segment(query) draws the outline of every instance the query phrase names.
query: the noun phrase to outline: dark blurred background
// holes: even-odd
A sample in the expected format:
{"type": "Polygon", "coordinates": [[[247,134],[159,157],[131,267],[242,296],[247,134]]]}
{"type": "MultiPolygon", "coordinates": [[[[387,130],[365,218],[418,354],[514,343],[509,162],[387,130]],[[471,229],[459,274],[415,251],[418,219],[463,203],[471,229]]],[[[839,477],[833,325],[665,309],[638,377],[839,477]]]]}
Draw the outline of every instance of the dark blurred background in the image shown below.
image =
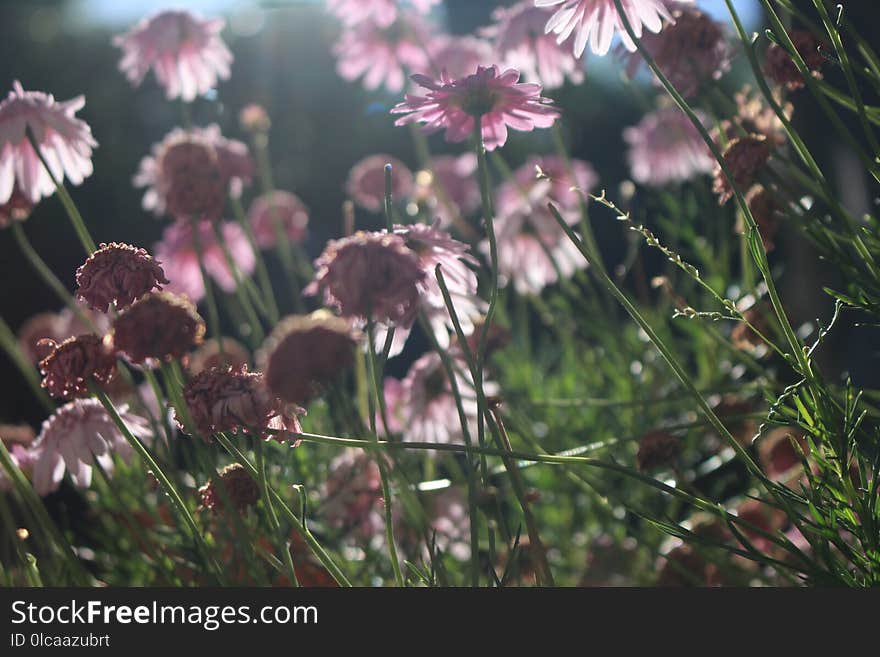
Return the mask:
{"type": "MultiPolygon", "coordinates": [[[[195,124],[219,123],[226,137],[245,139],[237,124],[237,111],[250,101],[264,105],[272,117],[271,147],[277,187],[299,193],[311,210],[309,253],[317,256],[326,240],[341,235],[342,188],[351,164],[375,151],[393,153],[415,168],[416,162],[408,130],[394,128],[388,110],[400,97],[363,91],[359,84],[345,82],[335,74],[331,48],[339,28],[318,1],[278,1],[207,0],[180,4],[205,15],[223,15],[228,21],[223,37],[235,56],[231,79],[221,83],[215,96],[198,100],[191,109],[195,124]]],[[[96,241],[126,241],[151,249],[166,223],[141,210],[141,192],[130,185],[139,161],[181,118],[181,104],[167,102],[150,74],[138,90],[131,87],[116,67],[121,53],[111,43],[112,36],[128,29],[143,16],[167,6],[151,0],[0,0],[0,91],[4,96],[16,78],[28,89],[48,91],[62,100],[84,93],[87,105],[78,115],[89,123],[100,146],[94,153],[95,174],[71,191],[96,241]]],[[[573,155],[591,161],[601,176],[601,185],[612,191],[628,176],[621,130],[637,122],[644,110],[621,80],[621,65],[615,58],[587,57],[588,84],[552,93],[565,111],[564,126],[573,155]]],[[[873,208],[872,193],[857,162],[830,137],[824,119],[804,91],[800,93],[794,120],[851,210],[859,215],[873,208]]],[[[792,230],[781,237],[773,261],[782,265],[782,287],[796,324],[828,315],[831,305],[819,286],[837,283],[832,272],[815,267],[809,245],[792,230]]],[[[17,251],[11,235],[0,232],[0,314],[14,330],[33,313],[61,307],[17,251]]],[[[65,284],[72,289],[74,272],[84,257],[57,198],[48,198],[41,203],[24,227],[32,242],[65,284]]],[[[849,323],[826,348],[825,361],[835,375],[849,369],[857,380],[875,375],[877,334],[849,323]]],[[[0,422],[30,421],[37,424],[43,415],[11,364],[0,355],[0,422]]],[[[490,22],[491,9],[505,2],[474,0],[447,0],[437,15],[451,33],[467,33],[490,22]]],[[[539,131],[526,136],[514,135],[504,155],[515,166],[530,151],[552,151],[550,136],[539,131]]],[[[849,18],[859,26],[873,26],[880,15],[880,3],[869,0],[845,2],[849,18]]],[[[596,228],[611,260],[621,253],[620,229],[609,222],[596,228]]],[[[763,21],[757,0],[737,0],[749,30],[762,30],[763,21]]],[[[726,19],[722,0],[699,0],[699,5],[726,19]]],[[[742,57],[729,81],[732,91],[744,80],[742,57]]],[[[437,137],[431,141],[435,152],[456,151],[437,137]]]]}

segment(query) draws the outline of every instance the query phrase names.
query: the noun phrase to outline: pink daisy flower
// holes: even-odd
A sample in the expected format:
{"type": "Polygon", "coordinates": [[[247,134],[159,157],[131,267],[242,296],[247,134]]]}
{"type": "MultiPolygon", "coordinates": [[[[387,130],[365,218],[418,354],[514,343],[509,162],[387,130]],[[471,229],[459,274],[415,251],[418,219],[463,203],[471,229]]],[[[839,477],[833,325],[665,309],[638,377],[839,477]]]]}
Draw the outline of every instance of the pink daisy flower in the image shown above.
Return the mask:
{"type": "Polygon", "coordinates": [[[498,188],[496,204],[498,215],[503,216],[525,208],[545,206],[549,200],[559,207],[569,209],[577,209],[583,194],[595,187],[598,182],[598,176],[590,163],[577,159],[572,159],[568,162],[556,155],[545,155],[531,157],[514,172],[514,181],[505,182],[498,188]]]}
{"type": "Polygon", "coordinates": [[[442,35],[435,38],[429,46],[432,68],[438,72],[444,72],[450,79],[457,79],[474,73],[478,66],[489,66],[496,62],[497,58],[491,44],[485,40],[472,36],[460,36],[442,35]]]}
{"type": "MultiPolygon", "coordinates": [[[[464,443],[463,433],[454,396],[446,372],[439,355],[435,352],[428,352],[413,363],[404,379],[399,382],[402,393],[395,398],[397,405],[389,408],[389,412],[401,418],[402,434],[405,441],[432,443],[464,443]]],[[[473,382],[466,364],[460,360],[456,360],[456,378],[471,436],[477,436],[478,407],[473,382]]],[[[487,395],[496,394],[497,384],[484,381],[484,389],[487,395]]],[[[387,391],[392,378],[387,378],[385,385],[387,391]]],[[[391,391],[393,396],[395,384],[391,383],[391,391]]]]}
{"type": "Polygon", "coordinates": [[[351,169],[346,184],[346,193],[361,207],[371,212],[382,212],[384,207],[385,189],[385,164],[392,164],[392,176],[391,185],[392,197],[396,199],[407,198],[412,194],[414,181],[412,172],[405,164],[395,157],[385,154],[375,154],[358,161],[351,169]]]}
{"type": "Polygon", "coordinates": [[[440,218],[442,225],[451,222],[450,213],[457,215],[470,214],[479,208],[481,201],[481,194],[475,178],[477,159],[473,152],[468,152],[458,156],[449,155],[434,157],[432,161],[432,171],[421,171],[416,177],[416,198],[426,203],[431,213],[440,218]]]}
{"type": "MultiPolygon", "coordinates": [[[[118,453],[125,461],[130,460],[133,450],[99,401],[94,399],[78,399],[59,408],[43,423],[41,432],[32,446],[33,454],[32,484],[39,495],[44,496],[57,489],[67,470],[74,485],[85,488],[90,485],[93,465],[96,461],[109,473],[113,468],[112,452],[118,453]]],[[[143,441],[151,436],[148,421],[129,412],[127,406],[119,406],[117,411],[133,434],[143,441]]]]}
{"type": "MultiPolygon", "coordinates": [[[[614,35],[619,34],[626,48],[631,51],[635,51],[636,47],[627,33],[617,9],[614,0],[535,0],[536,7],[549,7],[561,5],[549,19],[545,28],[546,33],[555,33],[559,43],[564,43],[574,32],[575,36],[573,47],[574,56],[581,57],[589,40],[591,51],[601,56],[608,52],[614,35]]],[[[644,29],[656,33],[662,29],[663,19],[672,20],[668,8],[671,0],[620,0],[635,36],[640,38],[644,29]]]]}
{"type": "Polygon", "coordinates": [[[337,60],[337,72],[345,80],[352,81],[362,78],[362,85],[368,90],[375,90],[382,86],[391,93],[398,93],[405,87],[406,71],[425,70],[429,65],[425,44],[428,40],[429,31],[417,15],[402,12],[392,24],[384,26],[371,20],[365,20],[345,27],[333,50],[337,60]]]}
{"type": "Polygon", "coordinates": [[[568,43],[559,43],[554,35],[545,33],[544,28],[553,10],[535,6],[530,0],[523,0],[514,6],[497,8],[492,15],[495,24],[483,30],[483,34],[494,39],[496,48],[505,65],[521,71],[524,78],[541,83],[547,89],[561,88],[566,78],[577,85],[584,80],[584,73],[580,61],[574,56],[568,43]]]}
{"type": "Polygon", "coordinates": [[[230,65],[234,57],[219,36],[225,24],[224,19],[206,19],[184,10],[166,10],[145,19],[127,33],[114,37],[113,43],[124,51],[119,68],[134,86],[139,86],[148,72],[152,68],[158,82],[164,88],[167,99],[179,98],[188,103],[216,86],[218,79],[227,79],[230,75],[230,65]]]}
{"type": "Polygon", "coordinates": [[[424,96],[407,94],[404,102],[397,105],[390,111],[394,114],[406,114],[394,123],[398,126],[413,122],[423,123],[429,133],[444,129],[447,141],[462,142],[474,133],[477,117],[481,117],[482,139],[486,149],[492,151],[507,141],[507,127],[522,131],[550,127],[561,114],[549,104],[553,101],[541,96],[541,86],[537,84],[518,83],[520,73],[512,68],[500,73],[497,65],[486,68],[479,66],[476,73],[454,80],[442,74],[439,80],[433,80],[423,75],[412,75],[413,80],[430,91],[424,96]]]}
{"type": "Polygon", "coordinates": [[[252,182],[254,166],[245,143],[224,138],[218,125],[212,124],[203,128],[197,127],[187,130],[176,128],[167,134],[161,142],[153,145],[152,154],[143,158],[132,183],[137,187],[146,187],[142,206],[157,215],[168,213],[177,218],[184,216],[217,219],[222,212],[228,195],[236,198],[240,196],[244,185],[252,182]]]}
{"type": "Polygon", "coordinates": [[[263,249],[275,247],[277,239],[276,223],[280,224],[281,232],[286,236],[290,243],[297,244],[301,243],[305,240],[309,218],[308,210],[300,198],[289,192],[276,190],[257,197],[249,208],[248,217],[257,245],[263,249]]]}
{"type": "Polygon", "coordinates": [[[93,148],[97,146],[89,126],[75,115],[85,104],[84,96],[80,96],[64,102],[56,102],[52,95],[36,91],[25,91],[19,81],[14,81],[12,90],[0,104],[0,204],[8,203],[16,191],[32,204],[55,193],[55,186],[27,137],[27,129],[31,131],[53,175],[60,184],[65,176],[73,185],[78,185],[93,172],[91,157],[93,148]]]}
{"type": "MultiPolygon", "coordinates": [[[[420,224],[394,227],[394,233],[404,239],[407,247],[417,254],[424,276],[419,285],[419,304],[427,319],[440,346],[446,349],[450,343],[450,335],[454,333],[454,326],[445,304],[435,272],[436,265],[441,265],[445,282],[464,335],[473,334],[475,322],[486,313],[487,305],[477,294],[478,279],[473,269],[479,266],[478,261],[470,254],[468,245],[454,239],[436,223],[431,226],[420,224]]],[[[401,327],[396,331],[391,356],[400,353],[409,334],[409,330],[401,327]]],[[[377,335],[377,348],[381,349],[384,344],[384,335],[377,335]]]]}
{"type": "MultiPolygon", "coordinates": [[[[398,5],[403,4],[400,0],[327,0],[328,10],[347,25],[354,25],[367,20],[372,20],[378,25],[385,27],[390,26],[398,16],[398,5]]],[[[410,0],[408,4],[419,13],[426,14],[442,0],[410,0]]]]}
{"type": "Polygon", "coordinates": [[[715,161],[700,134],[687,116],[677,108],[670,107],[657,110],[648,114],[635,126],[626,128],[622,136],[629,146],[627,155],[633,179],[638,183],[659,187],[672,183],[687,181],[699,175],[712,172],[715,161]]]}
{"type": "MultiPolygon", "coordinates": [[[[155,245],[153,250],[159,260],[170,283],[163,286],[167,291],[188,296],[194,303],[204,298],[205,290],[194,240],[192,222],[178,221],[166,227],[163,233],[162,240],[155,245]]],[[[218,242],[211,222],[206,220],[199,223],[200,236],[204,257],[204,267],[224,292],[234,292],[236,288],[235,277],[229,267],[222,247],[218,242]]],[[[221,229],[225,244],[242,275],[249,276],[254,270],[256,262],[255,255],[244,232],[236,222],[222,222],[221,229]]]]}

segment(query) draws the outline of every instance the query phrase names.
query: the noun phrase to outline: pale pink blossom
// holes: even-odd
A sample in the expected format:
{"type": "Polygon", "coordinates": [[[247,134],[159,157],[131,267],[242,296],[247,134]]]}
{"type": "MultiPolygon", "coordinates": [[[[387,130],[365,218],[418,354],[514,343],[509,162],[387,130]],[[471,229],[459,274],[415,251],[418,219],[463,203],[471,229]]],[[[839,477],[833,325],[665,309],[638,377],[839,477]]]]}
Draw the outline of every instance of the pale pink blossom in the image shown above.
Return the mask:
{"type": "Polygon", "coordinates": [[[519,83],[519,71],[509,69],[501,73],[496,65],[487,68],[479,67],[475,73],[459,79],[452,79],[441,73],[440,80],[434,80],[422,74],[412,75],[413,80],[429,90],[425,96],[407,94],[404,101],[390,110],[394,114],[406,114],[394,123],[399,126],[414,122],[423,123],[427,132],[445,130],[446,141],[457,142],[464,141],[474,134],[478,117],[481,122],[481,135],[485,148],[490,151],[506,143],[508,126],[519,131],[531,131],[536,128],[549,128],[561,114],[551,105],[552,100],[542,97],[540,84],[519,83]]]}
{"type": "Polygon", "coordinates": [[[276,244],[278,235],[276,225],[291,244],[300,244],[305,240],[309,218],[308,210],[300,198],[294,194],[285,191],[275,190],[262,195],[254,199],[249,209],[248,217],[257,245],[261,248],[273,248],[276,244]]]}
{"type": "MultiPolygon", "coordinates": [[[[163,286],[167,291],[188,296],[194,303],[204,298],[205,292],[194,236],[192,223],[188,221],[178,221],[165,228],[161,241],[154,245],[153,251],[162,265],[169,283],[163,286]]],[[[206,271],[224,292],[235,292],[236,281],[225,256],[223,246],[218,242],[212,222],[206,220],[199,223],[199,232],[203,253],[203,261],[206,271]]],[[[239,224],[232,222],[223,222],[220,228],[224,243],[242,276],[246,277],[253,273],[256,262],[255,254],[239,224]]]]}
{"type": "Polygon", "coordinates": [[[404,88],[407,72],[425,70],[430,65],[425,47],[430,32],[418,15],[402,12],[391,25],[383,26],[371,20],[365,20],[356,24],[345,26],[333,50],[337,58],[337,72],[345,80],[352,81],[362,78],[362,85],[368,90],[375,90],[381,87],[392,93],[398,93],[404,88]]]}
{"type": "Polygon", "coordinates": [[[185,10],[166,10],[144,19],[129,32],[114,37],[113,43],[124,51],[119,68],[134,86],[139,86],[151,67],[158,82],[164,88],[167,99],[179,98],[188,103],[216,86],[218,79],[227,79],[230,75],[230,65],[234,57],[219,36],[226,22],[222,18],[206,19],[185,10]]]}
{"type": "MultiPolygon", "coordinates": [[[[449,294],[463,333],[468,336],[473,333],[476,321],[486,313],[487,305],[477,294],[478,279],[474,270],[479,264],[475,257],[469,253],[469,245],[454,239],[436,223],[430,226],[424,224],[398,225],[394,226],[394,233],[402,237],[407,247],[417,255],[424,276],[419,284],[419,306],[434,334],[435,339],[442,348],[447,348],[455,329],[435,273],[436,267],[440,265],[449,294]]],[[[402,350],[410,331],[400,326],[396,331],[390,355],[397,355],[402,350]]],[[[377,349],[381,349],[386,337],[383,330],[376,335],[377,349]]]]}
{"type": "MultiPolygon", "coordinates": [[[[534,0],[537,7],[554,7],[561,5],[549,19],[545,28],[546,33],[555,33],[559,43],[563,43],[574,33],[573,52],[578,58],[582,55],[589,40],[592,52],[602,56],[609,51],[613,37],[618,34],[626,48],[631,51],[635,51],[636,47],[626,30],[620,15],[613,0],[534,0]]],[[[671,20],[669,9],[670,0],[621,0],[622,7],[636,37],[641,37],[645,28],[652,33],[658,33],[663,27],[663,19],[671,20]]]]}
{"type": "MultiPolygon", "coordinates": [[[[130,460],[133,450],[100,402],[95,399],[78,399],[59,408],[43,423],[41,432],[32,446],[33,458],[32,482],[37,493],[44,496],[57,489],[66,471],[75,485],[84,488],[91,484],[92,468],[96,461],[109,473],[113,470],[112,453],[116,453],[124,460],[130,460]]],[[[125,405],[116,408],[126,426],[137,438],[144,440],[152,436],[147,420],[129,412],[125,405]]]]}
{"type": "Polygon", "coordinates": [[[237,199],[241,194],[243,186],[252,182],[254,166],[245,144],[239,141],[223,138],[218,125],[212,124],[205,127],[197,127],[187,130],[175,128],[151,148],[151,154],[141,160],[138,171],[133,180],[134,186],[147,188],[142,201],[143,207],[157,215],[170,214],[175,218],[187,217],[217,219],[223,210],[227,194],[237,199]]]}
{"type": "MultiPolygon", "coordinates": [[[[24,445],[16,443],[6,445],[13,464],[27,475],[32,471],[34,459],[34,454],[33,449],[24,445]]],[[[13,485],[4,468],[0,468],[0,492],[7,492],[12,489],[13,485]]]]}
{"type": "Polygon", "coordinates": [[[65,102],[57,102],[52,95],[36,91],[25,91],[17,79],[6,99],[0,102],[0,205],[9,202],[16,188],[32,205],[55,192],[55,186],[49,173],[34,150],[27,136],[27,130],[31,132],[52,174],[60,184],[66,176],[72,185],[78,185],[93,172],[92,149],[97,146],[89,125],[74,116],[85,104],[84,96],[79,96],[65,102]]]}
{"type": "Polygon", "coordinates": [[[414,182],[412,171],[400,160],[390,155],[384,154],[375,154],[358,161],[350,170],[346,184],[346,192],[358,205],[371,212],[380,212],[384,209],[385,189],[385,165],[390,164],[392,168],[391,177],[391,189],[392,197],[398,199],[406,199],[412,194],[414,182]]]}
{"type": "Polygon", "coordinates": [[[659,187],[678,182],[683,182],[703,174],[711,173],[715,161],[700,134],[687,116],[679,108],[669,107],[656,110],[648,114],[635,126],[626,128],[622,136],[629,146],[627,157],[633,179],[638,183],[659,187]]]}
{"type": "Polygon", "coordinates": [[[559,43],[554,35],[545,33],[545,25],[553,12],[549,9],[535,6],[531,0],[522,0],[514,6],[497,8],[492,15],[494,24],[483,30],[483,34],[494,39],[495,46],[499,56],[506,66],[521,71],[525,79],[541,83],[545,89],[561,88],[566,78],[577,85],[584,80],[583,65],[572,52],[571,46],[568,42],[559,43]]]}
{"type": "MultiPolygon", "coordinates": [[[[399,6],[407,3],[400,0],[327,0],[328,10],[344,23],[350,25],[354,25],[366,20],[370,20],[383,27],[388,27],[394,22],[398,14],[399,6]]],[[[409,0],[408,4],[419,13],[426,14],[442,0],[409,0]]]]}
{"type": "Polygon", "coordinates": [[[470,35],[458,36],[444,34],[437,37],[430,43],[429,48],[433,70],[437,72],[444,72],[450,79],[458,79],[474,73],[478,66],[489,66],[497,61],[497,57],[491,44],[487,41],[470,35]]]}
{"type": "Polygon", "coordinates": [[[383,506],[381,488],[381,477],[379,467],[366,451],[346,448],[330,462],[328,475],[321,490],[321,503],[318,510],[320,517],[331,527],[352,534],[356,539],[369,541],[381,535],[384,528],[383,506]]]}
{"type": "Polygon", "coordinates": [[[598,184],[598,176],[590,163],[577,159],[567,160],[555,154],[529,157],[524,164],[515,170],[513,180],[505,182],[498,188],[496,202],[497,215],[502,216],[523,209],[545,205],[551,200],[557,207],[574,209],[578,207],[583,196],[598,184]]]}

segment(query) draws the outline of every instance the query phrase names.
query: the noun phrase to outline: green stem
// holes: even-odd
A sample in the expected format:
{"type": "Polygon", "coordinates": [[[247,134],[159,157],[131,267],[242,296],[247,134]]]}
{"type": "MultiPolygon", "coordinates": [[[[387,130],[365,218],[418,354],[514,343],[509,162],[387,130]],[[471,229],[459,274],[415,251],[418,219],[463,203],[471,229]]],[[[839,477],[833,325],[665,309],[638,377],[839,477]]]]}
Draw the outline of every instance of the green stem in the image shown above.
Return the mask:
{"type": "MultiPolygon", "coordinates": [[[[254,438],[254,448],[256,459],[256,466],[259,473],[262,494],[271,526],[277,537],[280,535],[281,528],[270,493],[268,482],[267,469],[264,454],[263,440],[258,436],[254,438]]],[[[298,587],[299,583],[296,575],[289,544],[288,542],[284,547],[285,561],[284,561],[288,576],[293,586],[298,587]]]]}
{"type": "Polygon", "coordinates": [[[266,309],[266,316],[272,325],[277,324],[280,317],[264,256],[257,242],[251,225],[246,215],[240,199],[236,197],[231,199],[234,214],[238,223],[242,228],[255,255],[257,274],[262,294],[262,301],[266,309]]]}
{"type": "Polygon", "coordinates": [[[219,311],[214,293],[213,284],[206,269],[204,259],[204,250],[200,232],[200,222],[194,219],[191,223],[191,227],[193,234],[193,240],[197,255],[200,271],[202,278],[206,301],[208,308],[208,321],[210,332],[217,340],[220,354],[224,354],[224,347],[222,334],[220,326],[219,311]]]}

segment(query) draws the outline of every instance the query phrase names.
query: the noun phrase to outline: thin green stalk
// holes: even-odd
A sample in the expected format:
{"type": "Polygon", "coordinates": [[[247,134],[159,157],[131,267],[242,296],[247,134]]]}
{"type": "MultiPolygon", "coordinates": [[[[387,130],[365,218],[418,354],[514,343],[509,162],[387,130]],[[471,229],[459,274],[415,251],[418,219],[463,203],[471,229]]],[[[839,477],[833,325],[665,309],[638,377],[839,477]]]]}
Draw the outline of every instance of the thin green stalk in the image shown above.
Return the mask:
{"type": "Polygon", "coordinates": [[[97,246],[91,237],[83,219],[70,195],[64,186],[55,176],[48,164],[29,126],[26,129],[26,135],[31,145],[56,188],[56,192],[63,206],[86,253],[87,257],[97,250],[97,246]]]}
{"type": "Polygon", "coordinates": [[[204,289],[206,301],[208,308],[208,321],[210,333],[217,339],[220,355],[224,354],[224,348],[222,332],[220,326],[220,318],[212,281],[209,276],[204,261],[204,250],[200,232],[200,221],[193,220],[191,224],[192,233],[204,289]]]}
{"type": "Polygon", "coordinates": [[[194,519],[177,489],[140,440],[131,432],[106,394],[95,386],[92,386],[92,392],[101,403],[114,423],[128,442],[161,484],[166,494],[191,533],[194,540],[209,567],[219,582],[223,583],[224,579],[222,572],[218,564],[211,555],[208,547],[194,519]]]}
{"type": "Polygon", "coordinates": [[[244,311],[251,329],[251,336],[256,345],[260,343],[265,339],[264,329],[250,298],[245,290],[247,281],[243,277],[225,241],[219,224],[212,223],[216,238],[221,247],[227,266],[232,274],[235,285],[235,295],[238,299],[244,311]]]}
{"type": "MultiPolygon", "coordinates": [[[[265,463],[263,440],[258,436],[254,438],[254,449],[256,460],[256,466],[259,473],[260,484],[264,501],[272,529],[278,537],[281,531],[281,526],[278,519],[269,489],[266,462],[265,463]]],[[[291,553],[289,547],[289,543],[285,543],[284,548],[285,558],[284,563],[287,570],[287,575],[294,587],[298,587],[299,583],[296,575],[291,553]]]]}
{"type": "Polygon", "coordinates": [[[262,301],[266,309],[267,318],[273,326],[279,321],[280,315],[274,296],[270,278],[263,253],[257,242],[252,228],[239,198],[235,197],[231,199],[234,214],[237,221],[244,231],[249,244],[255,255],[257,275],[262,294],[262,301]]]}

